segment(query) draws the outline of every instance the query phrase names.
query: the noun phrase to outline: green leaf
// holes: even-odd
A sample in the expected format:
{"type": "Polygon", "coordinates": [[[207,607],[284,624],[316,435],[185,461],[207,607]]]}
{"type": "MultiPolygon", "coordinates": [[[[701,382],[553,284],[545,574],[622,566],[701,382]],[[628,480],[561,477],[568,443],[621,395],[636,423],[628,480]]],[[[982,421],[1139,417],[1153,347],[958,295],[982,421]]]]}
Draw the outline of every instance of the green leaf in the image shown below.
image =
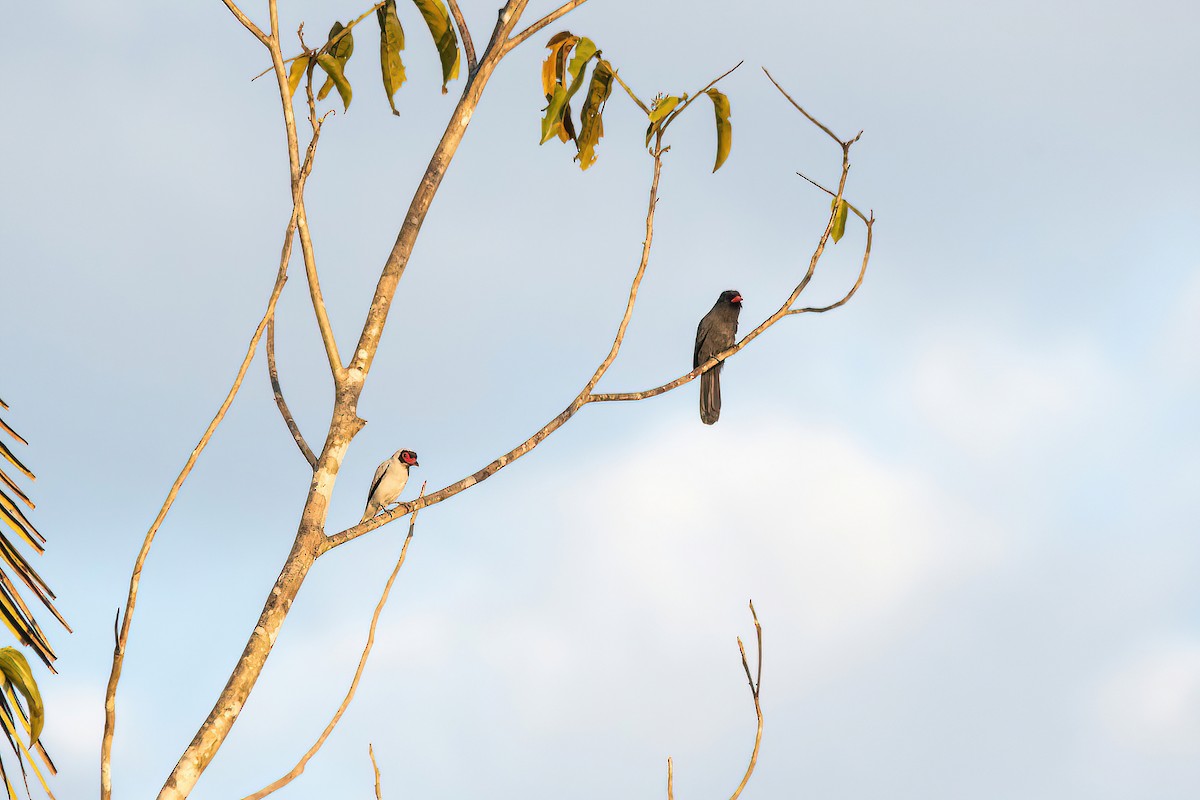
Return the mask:
{"type": "Polygon", "coordinates": [[[457,37],[445,4],[440,0],[414,0],[429,29],[440,56],[443,78],[442,93],[447,94],[447,82],[457,78],[459,73],[460,56],[457,37]]]}
{"type": "Polygon", "coordinates": [[[730,105],[727,96],[713,88],[706,91],[713,103],[716,121],[717,147],[715,164],[713,169],[714,173],[720,168],[730,153],[731,143],[730,105]]]}
{"type": "Polygon", "coordinates": [[[566,70],[566,75],[562,76],[571,80],[569,87],[564,87],[562,82],[557,83],[549,100],[542,123],[540,143],[545,143],[552,136],[561,132],[568,132],[568,138],[574,138],[573,133],[564,123],[564,116],[569,113],[569,101],[582,85],[586,64],[599,53],[594,43],[586,37],[581,37],[575,45],[575,54],[566,70]]]}
{"type": "MultiPolygon", "coordinates": [[[[352,54],[354,46],[352,31],[347,29],[339,22],[335,22],[330,30],[328,41],[332,43],[327,52],[341,64],[343,74],[347,62],[352,54]],[[335,42],[334,38],[342,34],[335,42]]],[[[327,97],[334,85],[334,79],[330,75],[318,91],[317,100],[323,100],[327,97]]]]}
{"type": "Polygon", "coordinates": [[[614,81],[610,63],[602,59],[598,59],[593,71],[590,85],[580,114],[581,120],[580,132],[577,140],[578,152],[576,158],[579,162],[581,170],[587,170],[596,160],[595,149],[603,135],[603,126],[602,115],[604,106],[611,93],[614,81]]]}
{"type": "Polygon", "coordinates": [[[831,203],[831,207],[833,210],[834,218],[831,233],[831,237],[835,244],[842,238],[845,232],[849,208],[849,203],[844,200],[839,201],[836,197],[831,203]]]}
{"type": "Polygon", "coordinates": [[[351,87],[343,72],[342,63],[329,54],[322,54],[317,57],[317,62],[333,81],[343,102],[344,107],[347,111],[352,98],[352,92],[351,87]]]}
{"type": "Polygon", "coordinates": [[[310,60],[309,56],[302,56],[295,59],[292,63],[289,71],[288,82],[290,93],[294,96],[299,84],[308,68],[310,60]]]}
{"type": "Polygon", "coordinates": [[[2,647],[0,651],[0,672],[26,699],[30,723],[31,747],[37,742],[44,726],[44,708],[41,696],[27,661],[19,651],[12,647],[2,647]]]}
{"type": "Polygon", "coordinates": [[[383,83],[393,114],[400,116],[394,104],[394,94],[406,80],[406,76],[400,53],[404,48],[404,33],[396,13],[396,0],[387,0],[383,6],[375,11],[380,27],[380,55],[383,83]]]}

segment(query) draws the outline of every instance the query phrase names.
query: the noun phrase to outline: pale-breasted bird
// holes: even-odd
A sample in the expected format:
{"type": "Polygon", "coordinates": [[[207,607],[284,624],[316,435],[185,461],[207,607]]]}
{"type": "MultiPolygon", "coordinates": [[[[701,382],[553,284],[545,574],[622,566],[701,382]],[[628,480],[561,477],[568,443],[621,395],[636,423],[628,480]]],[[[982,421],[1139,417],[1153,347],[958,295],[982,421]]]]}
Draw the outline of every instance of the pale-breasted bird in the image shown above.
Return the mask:
{"type": "MultiPolygon", "coordinates": [[[[735,290],[727,290],[722,293],[713,307],[701,320],[698,326],[694,351],[693,368],[698,367],[714,356],[734,345],[742,300],[741,294],[735,290]]],[[[721,408],[720,373],[724,363],[719,363],[714,367],[700,376],[700,415],[703,423],[710,425],[718,420],[721,408]]]]}
{"type": "Polygon", "coordinates": [[[419,466],[416,452],[406,449],[395,451],[391,457],[380,464],[375,473],[368,495],[367,503],[360,523],[379,514],[385,508],[396,501],[403,490],[408,480],[410,467],[419,466]]]}

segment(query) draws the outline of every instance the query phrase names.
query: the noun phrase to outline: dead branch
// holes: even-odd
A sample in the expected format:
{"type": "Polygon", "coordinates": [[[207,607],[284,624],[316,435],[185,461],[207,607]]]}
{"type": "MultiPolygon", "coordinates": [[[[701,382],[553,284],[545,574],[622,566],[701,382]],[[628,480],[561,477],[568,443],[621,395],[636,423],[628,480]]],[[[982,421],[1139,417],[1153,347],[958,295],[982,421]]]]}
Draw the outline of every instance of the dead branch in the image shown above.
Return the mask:
{"type": "Polygon", "coordinates": [[[746,673],[755,709],[757,720],[756,735],[752,752],[747,769],[739,785],[731,796],[730,800],[737,800],[747,784],[755,769],[761,742],[763,723],[763,717],[760,702],[761,674],[762,666],[762,629],[751,600],[749,605],[753,618],[756,631],[757,643],[757,681],[752,677],[742,641],[738,637],[738,644],[743,666],[746,673]]]}
{"type": "Polygon", "coordinates": [[[557,9],[539,20],[508,40],[504,46],[504,52],[510,51],[547,26],[587,1],[585,0],[569,0],[557,9]]]}
{"type": "Polygon", "coordinates": [[[380,776],[380,772],[373,753],[373,746],[369,745],[369,755],[371,760],[374,773],[375,783],[375,790],[376,800],[382,800],[380,776]]]}
{"type": "MultiPolygon", "coordinates": [[[[831,212],[803,277],[777,310],[734,345],[696,368],[675,379],[654,388],[636,392],[608,393],[593,393],[592,389],[607,369],[619,348],[624,329],[624,320],[613,349],[584,390],[577,395],[564,410],[522,443],[476,472],[421,499],[407,502],[364,522],[329,536],[321,546],[322,553],[347,542],[418,509],[441,502],[486,479],[529,452],[570,419],[585,405],[592,403],[644,400],[668,392],[690,382],[742,350],[755,339],[786,316],[802,311],[821,312],[818,308],[792,310],[793,305],[810,283],[832,232],[837,204],[842,201],[850,167],[849,152],[852,145],[858,140],[858,136],[846,142],[839,142],[843,152],[841,176],[831,212]]],[[[652,226],[659,168],[658,164],[664,151],[659,149],[655,152],[656,170],[651,195],[651,206],[647,217],[648,233],[642,261],[648,256],[649,231],[652,226]]],[[[870,255],[872,217],[868,222],[868,241],[858,280],[848,295],[825,310],[837,307],[847,302],[861,284],[870,255]]],[[[639,270],[626,312],[627,321],[644,264],[639,270]]],[[[661,148],[661,137],[656,147],[661,148]]]]}
{"type": "Polygon", "coordinates": [[[157,532],[173,504],[180,489],[237,395],[265,327],[273,316],[276,304],[287,278],[287,265],[290,258],[295,220],[294,210],[288,226],[276,279],[264,314],[256,328],[231,388],[171,487],[164,502],[146,535],[134,565],[123,618],[113,655],[113,661],[105,697],[105,724],[102,739],[101,766],[101,800],[111,800],[111,763],[112,743],[115,730],[115,694],[120,678],[133,615],[136,605],[141,573],[157,532]]]}
{"type": "MultiPolygon", "coordinates": [[[[404,542],[397,562],[387,581],[375,608],[369,627],[367,640],[349,688],[341,704],[316,741],[288,773],[260,790],[244,798],[244,800],[260,800],[293,781],[303,773],[308,762],[321,748],[335,727],[353,699],[373,645],[377,623],[386,604],[392,587],[405,560],[408,547],[413,537],[417,514],[414,513],[410,519],[407,537],[404,542]]],[[[419,497],[424,495],[425,485],[423,483],[419,497]]],[[[376,784],[378,793],[378,773],[376,769],[376,784]]]]}
{"type": "Polygon", "coordinates": [[[477,61],[472,38],[463,15],[458,4],[457,0],[449,0],[449,7],[455,21],[463,47],[467,57],[468,67],[468,74],[473,73],[477,66],[477,61]]]}
{"type": "Polygon", "coordinates": [[[626,307],[609,351],[583,388],[566,409],[518,446],[475,473],[427,497],[401,504],[393,509],[327,538],[321,547],[323,553],[373,530],[418,508],[434,504],[450,497],[486,479],[513,461],[529,452],[568,420],[581,408],[588,403],[595,386],[607,371],[619,353],[636,301],[639,288],[647,267],[653,238],[654,217],[658,200],[657,195],[662,167],[662,158],[666,151],[661,145],[661,130],[652,154],[654,161],[641,257],[631,285],[626,307]]]}
{"type": "Polygon", "coordinates": [[[491,39],[454,110],[413,197],[395,243],[383,267],[359,340],[348,368],[341,367],[317,282],[315,266],[301,195],[297,192],[296,167],[298,160],[294,117],[286,72],[278,43],[277,0],[269,0],[272,33],[268,44],[284,110],[292,178],[292,192],[311,296],[336,389],[331,423],[305,502],[294,543],[247,643],[210,712],[172,770],[159,793],[160,800],[179,800],[186,797],[225,741],[263,669],[292,603],[326,540],[324,524],[337,474],[350,443],[365,423],[357,415],[357,403],[379,343],[390,306],[424,220],[492,72],[505,53],[503,45],[522,15],[528,0],[509,0],[501,11],[491,39]]]}
{"type": "MultiPolygon", "coordinates": [[[[757,720],[756,735],[748,766],[740,783],[731,796],[730,800],[737,800],[747,784],[755,768],[760,747],[763,725],[763,717],[760,702],[760,693],[762,662],[762,629],[756,614],[752,601],[748,604],[755,624],[757,643],[757,679],[752,675],[743,643],[740,637],[736,638],[743,667],[747,678],[755,709],[757,720]]],[[[667,763],[668,770],[667,785],[668,800],[673,800],[673,760],[668,756],[667,763]]]]}
{"type": "Polygon", "coordinates": [[[276,365],[274,346],[274,333],[275,321],[273,315],[268,323],[266,345],[268,372],[276,404],[294,440],[311,467],[315,470],[317,466],[317,459],[301,433],[291,413],[283,396],[276,365]]]}

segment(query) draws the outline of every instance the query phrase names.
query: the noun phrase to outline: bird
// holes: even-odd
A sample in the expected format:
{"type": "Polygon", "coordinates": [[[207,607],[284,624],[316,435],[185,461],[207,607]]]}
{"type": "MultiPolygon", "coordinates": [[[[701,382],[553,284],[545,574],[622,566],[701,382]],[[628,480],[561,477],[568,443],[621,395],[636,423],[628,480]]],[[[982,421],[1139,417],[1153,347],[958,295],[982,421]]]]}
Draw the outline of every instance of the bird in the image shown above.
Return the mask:
{"type": "Polygon", "coordinates": [[[419,466],[417,453],[408,449],[401,449],[379,465],[374,475],[363,516],[359,523],[377,515],[389,505],[395,503],[408,481],[410,468],[419,466]]]}
{"type": "MultiPolygon", "coordinates": [[[[734,345],[743,296],[737,290],[725,290],[720,296],[712,308],[701,320],[697,329],[693,363],[693,367],[699,367],[711,358],[734,345]]],[[[700,416],[703,424],[712,425],[718,420],[721,408],[720,375],[723,363],[719,363],[714,367],[700,376],[700,416]]]]}

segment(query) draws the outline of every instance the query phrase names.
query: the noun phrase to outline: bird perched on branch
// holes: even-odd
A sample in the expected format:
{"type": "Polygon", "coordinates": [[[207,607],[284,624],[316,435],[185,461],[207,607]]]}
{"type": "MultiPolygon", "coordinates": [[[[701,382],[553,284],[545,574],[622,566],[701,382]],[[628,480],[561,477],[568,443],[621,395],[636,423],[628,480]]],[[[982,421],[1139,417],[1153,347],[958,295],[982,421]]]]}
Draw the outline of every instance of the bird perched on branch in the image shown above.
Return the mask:
{"type": "Polygon", "coordinates": [[[410,467],[419,466],[416,452],[406,449],[400,449],[379,465],[375,473],[368,495],[368,500],[360,523],[377,515],[389,505],[397,501],[408,480],[410,467]]]}
{"type": "MultiPolygon", "coordinates": [[[[722,292],[713,308],[701,319],[697,330],[693,363],[693,367],[699,367],[711,358],[734,345],[742,299],[741,294],[734,289],[722,292]]],[[[700,376],[700,415],[703,423],[711,425],[718,420],[721,408],[720,373],[724,363],[719,363],[714,367],[700,376]]]]}

